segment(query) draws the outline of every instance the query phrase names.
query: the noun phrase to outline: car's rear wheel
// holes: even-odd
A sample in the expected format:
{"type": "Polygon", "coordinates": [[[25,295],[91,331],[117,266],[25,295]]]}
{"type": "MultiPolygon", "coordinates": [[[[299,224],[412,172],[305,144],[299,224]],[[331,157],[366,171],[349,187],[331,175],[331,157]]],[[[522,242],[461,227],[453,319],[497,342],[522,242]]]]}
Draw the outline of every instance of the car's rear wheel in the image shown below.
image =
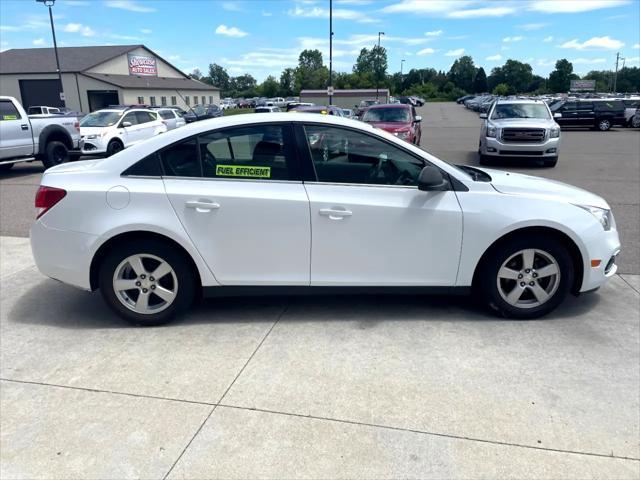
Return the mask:
{"type": "Polygon", "coordinates": [[[42,160],[43,165],[48,169],[49,168],[69,161],[69,153],[68,149],[65,144],[59,141],[51,141],[46,145],[45,154],[42,160]]]}
{"type": "Polygon", "coordinates": [[[107,156],[111,156],[123,150],[124,148],[123,144],[120,141],[116,140],[112,140],[108,143],[106,154],[107,152],[107,156]]]}
{"type": "Polygon", "coordinates": [[[607,131],[611,128],[611,124],[610,120],[606,119],[602,119],[598,121],[597,126],[598,130],[603,131],[607,131]]]}
{"type": "Polygon", "coordinates": [[[533,234],[514,238],[502,243],[491,251],[484,260],[475,286],[479,289],[483,300],[491,310],[504,317],[519,319],[531,319],[540,317],[549,313],[561,303],[569,291],[574,279],[574,269],[571,257],[565,246],[559,241],[551,237],[533,234]]]}
{"type": "Polygon", "coordinates": [[[190,264],[176,249],[156,240],[145,240],[112,248],[101,264],[99,274],[99,285],[103,298],[109,306],[125,320],[138,325],[152,326],[167,323],[190,306],[194,299],[196,283],[190,264]]]}
{"type": "Polygon", "coordinates": [[[640,114],[637,114],[632,117],[631,124],[632,127],[636,128],[640,127],[640,114]]]}

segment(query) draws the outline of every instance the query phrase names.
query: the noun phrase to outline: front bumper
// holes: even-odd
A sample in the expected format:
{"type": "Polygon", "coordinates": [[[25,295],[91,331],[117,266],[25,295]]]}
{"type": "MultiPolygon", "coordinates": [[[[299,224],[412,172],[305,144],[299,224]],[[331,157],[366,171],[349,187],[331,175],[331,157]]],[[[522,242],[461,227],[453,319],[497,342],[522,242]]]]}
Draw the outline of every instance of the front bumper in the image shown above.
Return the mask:
{"type": "Polygon", "coordinates": [[[105,141],[99,137],[90,139],[86,137],[82,137],[79,142],[79,148],[83,155],[95,155],[106,154],[107,149],[107,145],[105,141]]]}
{"type": "Polygon", "coordinates": [[[31,248],[36,265],[40,272],[49,277],[85,290],[91,290],[90,282],[91,248],[97,240],[96,236],[72,231],[62,230],[47,227],[41,220],[37,220],[33,225],[30,231],[31,248]]]}
{"type": "Polygon", "coordinates": [[[499,157],[513,157],[517,156],[543,158],[554,157],[558,156],[560,147],[560,138],[549,138],[541,143],[520,143],[504,142],[498,138],[486,137],[481,143],[480,152],[482,155],[499,157]]]}
{"type": "Polygon", "coordinates": [[[615,275],[617,271],[616,258],[620,251],[621,246],[617,229],[613,228],[609,231],[603,231],[596,236],[586,239],[585,243],[587,258],[584,259],[584,272],[582,285],[579,291],[584,292],[595,290],[605,283],[607,279],[615,275]],[[592,266],[591,260],[598,260],[601,262],[596,266],[592,266]]]}

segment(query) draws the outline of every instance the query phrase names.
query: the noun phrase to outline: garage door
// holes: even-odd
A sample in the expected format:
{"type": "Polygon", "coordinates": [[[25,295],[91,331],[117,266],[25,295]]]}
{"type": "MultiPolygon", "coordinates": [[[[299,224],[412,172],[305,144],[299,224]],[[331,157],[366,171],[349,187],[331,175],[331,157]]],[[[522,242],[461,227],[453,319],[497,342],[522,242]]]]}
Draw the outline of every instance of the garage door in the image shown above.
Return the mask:
{"type": "Polygon", "coordinates": [[[19,80],[19,83],[23,106],[26,110],[31,106],[45,106],[62,107],[63,105],[59,97],[60,89],[60,83],[58,79],[47,79],[45,80],[19,80]]]}

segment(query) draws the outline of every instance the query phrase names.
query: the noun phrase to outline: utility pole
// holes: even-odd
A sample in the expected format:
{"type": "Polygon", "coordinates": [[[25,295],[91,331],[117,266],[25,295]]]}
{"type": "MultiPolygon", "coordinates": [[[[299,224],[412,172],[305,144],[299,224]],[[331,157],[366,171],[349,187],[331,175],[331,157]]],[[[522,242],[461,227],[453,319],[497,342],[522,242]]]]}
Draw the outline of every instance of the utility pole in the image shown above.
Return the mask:
{"type": "Polygon", "coordinates": [[[376,102],[380,101],[379,100],[379,83],[380,55],[380,43],[381,35],[385,35],[385,33],[383,32],[378,32],[378,49],[376,57],[376,70],[375,74],[376,78],[376,102]]]}
{"type": "Polygon", "coordinates": [[[329,10],[330,16],[329,14],[330,32],[330,41],[329,64],[329,86],[328,91],[329,105],[333,105],[332,96],[333,98],[332,68],[332,39],[334,34],[332,27],[332,0],[330,0],[329,5],[330,9],[329,10]]]}
{"type": "Polygon", "coordinates": [[[55,3],[55,0],[36,0],[36,2],[41,3],[48,7],[49,14],[52,33],[53,39],[54,50],[56,62],[57,72],[59,80],[60,88],[60,100],[62,107],[66,107],[66,105],[63,87],[61,72],[58,53],[57,46],[54,24],[52,13],[52,7],[55,3]]]}
{"type": "Polygon", "coordinates": [[[617,92],[616,91],[617,85],[617,81],[618,65],[620,57],[620,53],[618,52],[616,56],[616,62],[614,78],[613,85],[613,93],[617,92]]]}
{"type": "Polygon", "coordinates": [[[401,72],[401,78],[403,75],[403,65],[405,61],[405,59],[402,59],[401,62],[401,69],[400,74],[401,72]]]}

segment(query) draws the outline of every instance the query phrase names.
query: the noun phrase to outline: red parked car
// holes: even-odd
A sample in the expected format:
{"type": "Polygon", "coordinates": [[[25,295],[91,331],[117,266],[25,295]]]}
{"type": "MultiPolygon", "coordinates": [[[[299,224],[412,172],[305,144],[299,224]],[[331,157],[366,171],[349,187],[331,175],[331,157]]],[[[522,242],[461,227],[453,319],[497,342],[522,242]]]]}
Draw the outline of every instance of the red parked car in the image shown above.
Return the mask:
{"type": "Polygon", "coordinates": [[[416,145],[420,145],[421,133],[421,116],[416,115],[415,109],[413,106],[405,104],[386,104],[382,105],[373,105],[368,108],[362,117],[362,121],[366,122],[395,135],[400,138],[416,145]]]}

